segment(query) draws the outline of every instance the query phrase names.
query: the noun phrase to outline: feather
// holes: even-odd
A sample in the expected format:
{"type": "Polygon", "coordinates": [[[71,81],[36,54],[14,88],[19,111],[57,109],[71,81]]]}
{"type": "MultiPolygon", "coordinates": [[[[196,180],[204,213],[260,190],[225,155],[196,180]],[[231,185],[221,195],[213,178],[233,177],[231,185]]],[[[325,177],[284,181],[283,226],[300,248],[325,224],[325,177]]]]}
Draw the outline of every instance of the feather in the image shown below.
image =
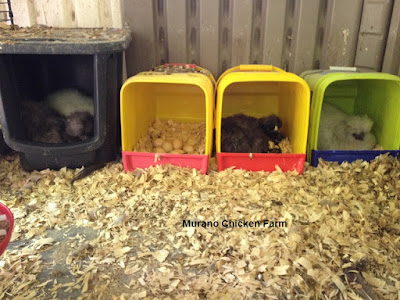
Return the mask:
{"type": "Polygon", "coordinates": [[[335,107],[327,103],[324,103],[321,111],[318,141],[318,150],[372,150],[376,145],[376,137],[370,132],[374,123],[368,116],[352,116],[344,113],[335,107]]]}
{"type": "Polygon", "coordinates": [[[50,107],[58,112],[62,115],[66,117],[77,111],[90,113],[93,117],[94,113],[94,108],[93,99],[84,95],[79,91],[75,89],[66,89],[62,90],[59,90],[47,96],[46,101],[49,107],[50,107]]]}
{"type": "Polygon", "coordinates": [[[65,118],[56,111],[45,105],[44,106],[42,102],[26,101],[21,103],[21,115],[27,131],[28,138],[32,141],[42,143],[63,143],[62,134],[65,127],[65,118]]]}
{"type": "Polygon", "coordinates": [[[280,153],[281,149],[274,147],[270,147],[270,141],[274,145],[279,143],[284,137],[279,131],[279,129],[282,125],[281,120],[276,115],[272,115],[258,119],[253,117],[242,114],[237,114],[232,116],[222,119],[221,132],[221,148],[222,152],[241,153],[280,153]]]}
{"type": "Polygon", "coordinates": [[[94,118],[89,112],[79,111],[75,111],[67,117],[64,116],[54,109],[48,106],[46,102],[25,101],[21,103],[21,113],[27,133],[28,139],[34,142],[53,144],[77,142],[86,140],[93,137],[94,118]]]}
{"type": "Polygon", "coordinates": [[[81,111],[76,111],[70,115],[66,118],[65,127],[65,131],[68,136],[78,138],[82,140],[86,140],[93,135],[93,117],[90,113],[81,111]]]}

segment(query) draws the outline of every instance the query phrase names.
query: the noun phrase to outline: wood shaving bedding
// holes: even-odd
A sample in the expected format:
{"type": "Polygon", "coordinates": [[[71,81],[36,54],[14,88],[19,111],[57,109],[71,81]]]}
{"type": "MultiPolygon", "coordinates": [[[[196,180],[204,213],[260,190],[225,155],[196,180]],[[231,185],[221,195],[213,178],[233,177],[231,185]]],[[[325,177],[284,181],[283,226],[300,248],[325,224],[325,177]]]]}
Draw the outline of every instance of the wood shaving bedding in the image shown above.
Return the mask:
{"type": "Polygon", "coordinates": [[[384,147],[379,144],[375,144],[377,145],[371,150],[377,150],[382,151],[380,150],[385,150],[384,147]]]}
{"type": "Polygon", "coordinates": [[[277,144],[276,144],[272,141],[268,141],[270,150],[271,149],[279,149],[281,154],[288,154],[293,153],[293,148],[289,138],[285,138],[282,140],[277,144]]]}
{"type": "Polygon", "coordinates": [[[279,147],[281,150],[283,155],[284,154],[293,153],[293,150],[292,145],[289,139],[290,138],[285,138],[279,143],[279,147]]]}
{"type": "Polygon", "coordinates": [[[321,161],[317,168],[306,166],[303,176],[292,172],[252,172],[230,169],[205,175],[195,170],[170,166],[158,166],[125,174],[121,163],[112,164],[71,186],[69,182],[78,170],[43,171],[29,173],[22,171],[16,157],[0,160],[0,197],[15,215],[15,226],[11,244],[0,259],[0,299],[48,299],[52,298],[97,299],[332,299],[397,299],[400,288],[400,222],[400,163],[398,159],[384,155],[369,163],[361,161],[340,164],[321,161]],[[287,221],[287,227],[246,228],[202,227],[183,227],[183,219],[198,222],[232,220],[261,221],[287,221]],[[53,238],[53,232],[76,231],[68,237],[61,233],[61,239],[53,238]]]}

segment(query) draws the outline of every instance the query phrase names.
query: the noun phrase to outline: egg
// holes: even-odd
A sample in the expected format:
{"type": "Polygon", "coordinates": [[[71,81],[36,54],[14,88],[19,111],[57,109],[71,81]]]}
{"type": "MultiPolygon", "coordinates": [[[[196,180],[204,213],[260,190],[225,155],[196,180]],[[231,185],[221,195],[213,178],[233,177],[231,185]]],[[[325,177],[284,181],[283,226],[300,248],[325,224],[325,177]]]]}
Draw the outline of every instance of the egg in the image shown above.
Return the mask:
{"type": "Polygon", "coordinates": [[[190,154],[194,153],[194,147],[191,145],[185,145],[184,144],[183,149],[186,153],[190,154]]]}
{"type": "Polygon", "coordinates": [[[171,143],[172,142],[166,141],[162,144],[162,148],[166,151],[164,152],[169,152],[174,149],[173,148],[173,147],[171,143]]]}
{"type": "Polygon", "coordinates": [[[186,143],[188,145],[194,146],[196,144],[196,140],[193,138],[189,138],[186,143]]]}
{"type": "Polygon", "coordinates": [[[182,149],[183,143],[181,139],[176,138],[176,140],[175,138],[172,142],[173,148],[175,150],[182,149]]]}
{"type": "Polygon", "coordinates": [[[174,154],[184,154],[185,152],[183,150],[179,149],[175,150],[173,150],[169,153],[174,154]]]}
{"type": "Polygon", "coordinates": [[[157,147],[153,149],[153,153],[165,153],[165,150],[163,148],[157,147]]]}
{"type": "Polygon", "coordinates": [[[157,148],[158,147],[162,147],[163,143],[164,143],[164,139],[160,138],[158,138],[153,141],[153,146],[157,148]]]}

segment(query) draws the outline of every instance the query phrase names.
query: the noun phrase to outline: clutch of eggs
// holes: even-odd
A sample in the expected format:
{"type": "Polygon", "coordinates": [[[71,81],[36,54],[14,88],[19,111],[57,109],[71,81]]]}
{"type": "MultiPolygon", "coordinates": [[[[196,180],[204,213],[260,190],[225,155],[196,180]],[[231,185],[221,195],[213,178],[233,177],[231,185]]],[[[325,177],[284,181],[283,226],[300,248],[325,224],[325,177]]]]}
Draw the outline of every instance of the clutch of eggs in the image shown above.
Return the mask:
{"type": "Polygon", "coordinates": [[[178,138],[175,138],[175,139],[171,141],[165,140],[161,138],[158,138],[153,141],[153,152],[158,153],[163,153],[184,154],[193,154],[194,152],[194,148],[191,140],[188,140],[186,144],[184,144],[182,140],[178,138]]]}

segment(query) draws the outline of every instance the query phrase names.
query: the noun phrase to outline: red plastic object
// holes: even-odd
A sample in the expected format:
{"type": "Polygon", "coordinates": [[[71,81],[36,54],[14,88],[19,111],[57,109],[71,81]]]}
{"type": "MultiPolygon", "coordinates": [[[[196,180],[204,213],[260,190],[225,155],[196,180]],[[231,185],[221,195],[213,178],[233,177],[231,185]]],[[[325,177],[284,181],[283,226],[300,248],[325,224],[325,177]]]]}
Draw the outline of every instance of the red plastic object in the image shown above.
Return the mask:
{"type": "Polygon", "coordinates": [[[0,243],[0,254],[1,256],[7,247],[10,241],[14,224],[14,219],[13,215],[9,209],[9,208],[4,205],[0,203],[0,214],[5,215],[6,215],[7,220],[9,223],[9,227],[6,238],[0,243]]]}
{"type": "Polygon", "coordinates": [[[126,172],[131,171],[137,168],[147,168],[151,166],[167,164],[183,167],[189,167],[194,168],[200,170],[204,174],[206,174],[208,169],[209,155],[185,154],[181,155],[181,154],[156,153],[136,152],[122,151],[122,156],[124,168],[126,172]]]}
{"type": "Polygon", "coordinates": [[[275,171],[277,165],[283,172],[296,170],[300,174],[304,173],[303,172],[306,154],[283,154],[261,153],[252,154],[248,153],[222,153],[217,154],[218,165],[219,171],[232,167],[236,169],[244,169],[250,171],[262,171],[271,172],[275,171]]]}

